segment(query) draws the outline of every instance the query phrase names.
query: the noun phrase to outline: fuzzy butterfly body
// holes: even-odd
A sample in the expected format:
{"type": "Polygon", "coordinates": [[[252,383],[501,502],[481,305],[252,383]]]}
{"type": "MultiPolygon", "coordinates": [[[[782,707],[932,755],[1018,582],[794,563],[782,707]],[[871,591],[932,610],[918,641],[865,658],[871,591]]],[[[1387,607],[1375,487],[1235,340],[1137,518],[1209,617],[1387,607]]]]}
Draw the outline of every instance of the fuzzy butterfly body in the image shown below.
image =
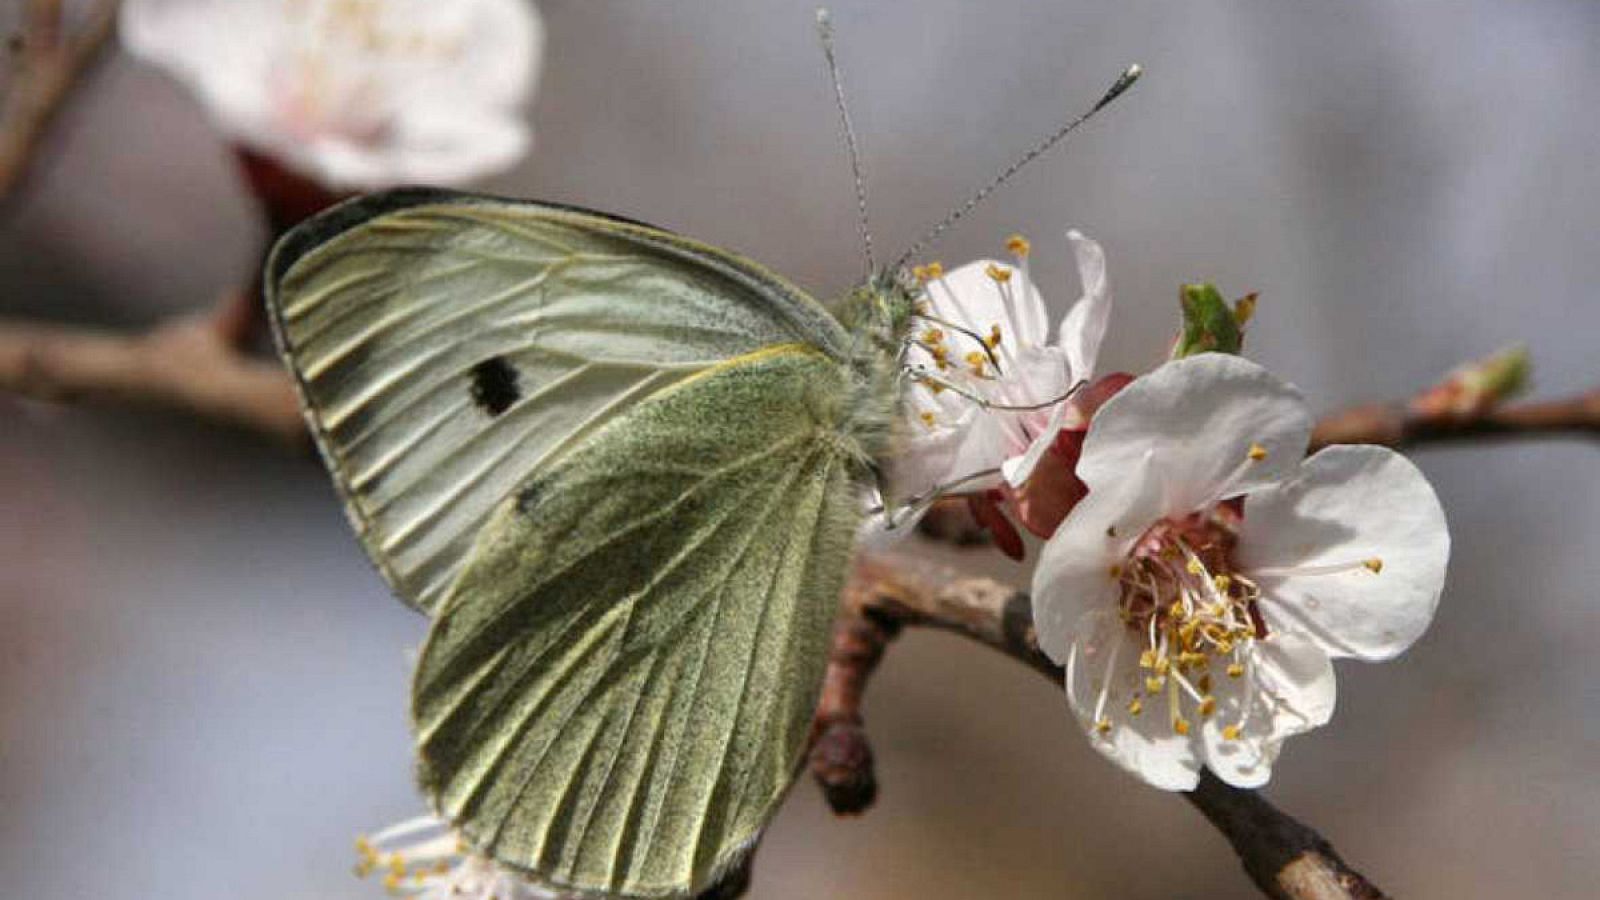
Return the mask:
{"type": "Polygon", "coordinates": [[[735,255],[642,224],[566,207],[432,191],[399,191],[350,202],[310,220],[283,239],[268,265],[268,299],[277,344],[295,376],[307,418],[365,549],[398,596],[434,617],[413,684],[413,710],[423,788],[475,850],[552,888],[647,898],[695,893],[747,854],[799,769],[825,660],[828,634],[867,489],[892,449],[903,338],[915,304],[898,281],[878,277],[848,296],[836,315],[782,279],[735,255]]]}

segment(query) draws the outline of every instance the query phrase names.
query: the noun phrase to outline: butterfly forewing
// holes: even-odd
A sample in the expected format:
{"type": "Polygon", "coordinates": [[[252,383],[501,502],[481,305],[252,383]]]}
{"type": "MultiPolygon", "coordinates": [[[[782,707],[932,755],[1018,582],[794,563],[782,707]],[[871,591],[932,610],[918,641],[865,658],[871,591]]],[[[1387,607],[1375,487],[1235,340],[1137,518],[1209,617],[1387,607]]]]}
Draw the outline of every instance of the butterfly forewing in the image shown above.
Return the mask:
{"type": "Polygon", "coordinates": [[[720,361],[779,343],[801,342],[840,358],[848,342],[833,317],[803,293],[746,260],[648,226],[556,206],[431,191],[400,191],[357,200],[315,218],[282,241],[269,265],[268,294],[275,334],[297,380],[307,415],[365,547],[398,595],[426,611],[437,607],[491,511],[520,481],[550,467],[601,426],[645,398],[720,361]]]}
{"type": "Polygon", "coordinates": [[[801,758],[826,656],[827,637],[858,516],[857,459],[841,430],[850,393],[850,370],[814,348],[790,344],[727,361],[635,405],[600,428],[583,448],[529,479],[495,511],[430,633],[416,674],[414,702],[423,784],[476,848],[545,882],[567,889],[638,896],[682,895],[700,889],[750,847],[789,785],[801,758]]]}

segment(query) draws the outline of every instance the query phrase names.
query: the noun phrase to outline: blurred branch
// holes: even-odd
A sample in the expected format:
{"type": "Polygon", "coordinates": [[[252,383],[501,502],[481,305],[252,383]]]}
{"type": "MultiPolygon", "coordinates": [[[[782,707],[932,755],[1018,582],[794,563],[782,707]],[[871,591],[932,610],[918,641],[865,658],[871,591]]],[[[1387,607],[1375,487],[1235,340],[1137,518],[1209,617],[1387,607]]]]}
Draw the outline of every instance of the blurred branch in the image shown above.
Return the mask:
{"type": "MultiPolygon", "coordinates": [[[[866,684],[889,644],[904,626],[931,627],[960,634],[1025,664],[1060,689],[1064,674],[1038,648],[1028,595],[989,579],[955,577],[950,571],[922,561],[900,564],[891,557],[866,555],[859,559],[843,598],[828,670],[814,728],[810,767],[830,804],[840,814],[860,814],[871,804],[876,792],[870,747],[864,729],[860,705],[866,684]]],[[[1197,788],[1186,796],[1234,847],[1250,877],[1265,894],[1278,900],[1377,900],[1385,895],[1340,859],[1329,843],[1315,831],[1276,809],[1256,792],[1230,787],[1206,773],[1197,788]]]]}
{"type": "Polygon", "coordinates": [[[1485,439],[1540,438],[1568,436],[1600,438],[1600,388],[1579,395],[1555,401],[1531,402],[1495,407],[1474,415],[1422,414],[1401,405],[1373,405],[1357,407],[1330,415],[1319,421],[1313,433],[1311,446],[1313,450],[1332,444],[1376,444],[1398,448],[1485,439]]]}
{"type": "Polygon", "coordinates": [[[10,196],[27,166],[45,129],[85,67],[95,56],[114,28],[119,0],[97,0],[81,28],[68,32],[62,0],[28,0],[21,32],[12,38],[7,88],[0,109],[0,203],[10,196]]]}
{"type": "Polygon", "coordinates": [[[211,313],[176,319],[142,335],[122,336],[0,320],[0,389],[42,400],[61,402],[106,402],[169,408],[261,432],[286,444],[301,445],[308,440],[295,393],[285,371],[275,360],[255,357],[246,352],[259,304],[251,290],[229,296],[211,313]]]}

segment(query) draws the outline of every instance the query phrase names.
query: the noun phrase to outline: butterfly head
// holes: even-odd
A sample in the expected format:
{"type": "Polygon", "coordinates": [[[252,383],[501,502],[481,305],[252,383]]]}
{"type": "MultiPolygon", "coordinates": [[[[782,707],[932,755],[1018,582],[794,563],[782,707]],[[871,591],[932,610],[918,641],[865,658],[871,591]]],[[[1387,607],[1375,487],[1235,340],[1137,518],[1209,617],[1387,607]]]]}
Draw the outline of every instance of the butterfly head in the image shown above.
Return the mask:
{"type": "Polygon", "coordinates": [[[911,321],[918,311],[920,287],[907,273],[878,270],[845,297],[840,307],[840,319],[851,331],[864,337],[876,349],[893,355],[898,353],[911,321]]]}

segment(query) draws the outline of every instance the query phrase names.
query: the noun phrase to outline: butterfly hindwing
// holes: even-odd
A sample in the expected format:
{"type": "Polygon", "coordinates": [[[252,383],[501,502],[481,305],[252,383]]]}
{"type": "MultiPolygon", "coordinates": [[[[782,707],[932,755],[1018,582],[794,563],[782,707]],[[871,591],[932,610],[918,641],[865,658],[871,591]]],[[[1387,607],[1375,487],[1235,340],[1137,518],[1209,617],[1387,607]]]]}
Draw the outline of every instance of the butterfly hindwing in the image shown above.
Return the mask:
{"type": "Polygon", "coordinates": [[[773,345],[800,342],[837,358],[845,352],[845,333],[827,312],[803,293],[744,259],[649,226],[564,207],[435,191],[407,190],[365,197],[321,214],[283,239],[268,266],[269,305],[276,338],[295,375],[309,423],[345,499],[348,513],[371,557],[399,596],[428,612],[440,602],[491,511],[524,479],[547,469],[632,405],[723,360],[773,345]]]}
{"type": "Polygon", "coordinates": [[[599,428],[582,449],[527,479],[493,514],[429,634],[413,686],[423,785],[476,849],[543,882],[566,889],[631,896],[677,896],[697,891],[749,849],[791,782],[801,759],[825,661],[827,638],[859,513],[859,456],[841,430],[851,396],[849,369],[814,348],[788,344],[728,360],[642,401],[599,428]]]}

